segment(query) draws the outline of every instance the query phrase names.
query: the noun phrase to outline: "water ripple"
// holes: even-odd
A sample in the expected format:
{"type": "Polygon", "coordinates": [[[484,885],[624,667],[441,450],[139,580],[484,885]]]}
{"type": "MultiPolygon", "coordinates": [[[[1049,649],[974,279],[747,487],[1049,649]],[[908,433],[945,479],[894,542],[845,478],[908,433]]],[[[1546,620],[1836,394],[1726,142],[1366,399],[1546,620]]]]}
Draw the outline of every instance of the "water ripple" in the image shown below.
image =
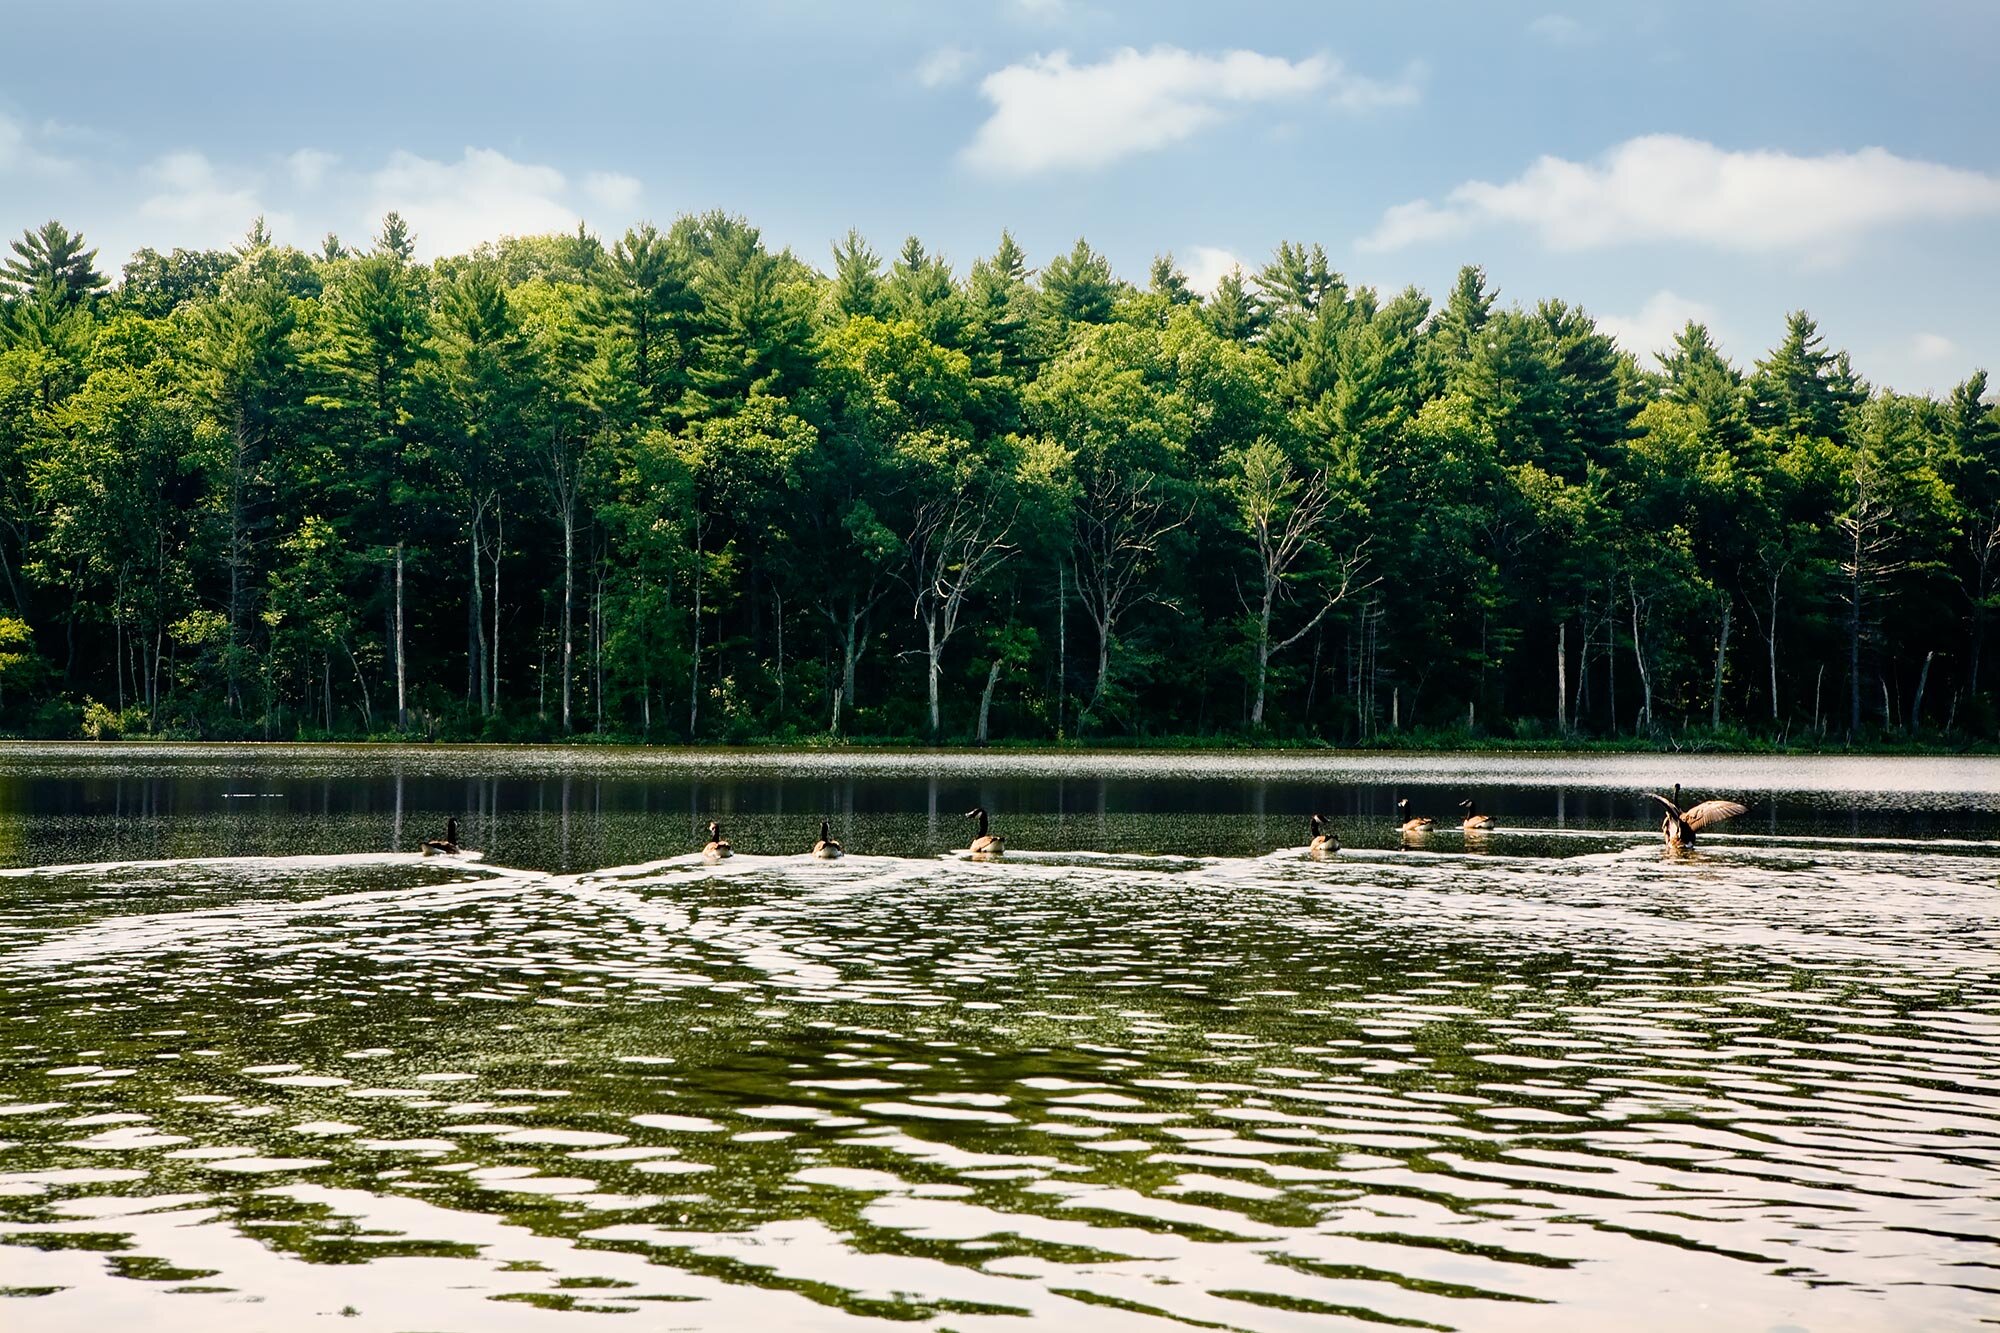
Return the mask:
{"type": "Polygon", "coordinates": [[[1455,850],[1245,858],[1024,854],[999,862],[854,856],[833,864],[745,855],[720,868],[683,858],[570,875],[403,857],[221,859],[53,867],[13,877],[0,916],[0,1287],[45,1327],[90,1327],[116,1308],[171,1327],[260,1328],[258,1308],[353,1313],[356,1327],[513,1328],[564,1310],[659,1310],[678,1328],[1230,1327],[1684,1328],[1693,1298],[1717,1327],[1946,1328],[1990,1320],[2000,1263],[2000,978],[1991,860],[1960,848],[1825,839],[1711,844],[1700,857],[1666,858],[1655,844],[1598,835],[1486,857],[1455,850]]]}

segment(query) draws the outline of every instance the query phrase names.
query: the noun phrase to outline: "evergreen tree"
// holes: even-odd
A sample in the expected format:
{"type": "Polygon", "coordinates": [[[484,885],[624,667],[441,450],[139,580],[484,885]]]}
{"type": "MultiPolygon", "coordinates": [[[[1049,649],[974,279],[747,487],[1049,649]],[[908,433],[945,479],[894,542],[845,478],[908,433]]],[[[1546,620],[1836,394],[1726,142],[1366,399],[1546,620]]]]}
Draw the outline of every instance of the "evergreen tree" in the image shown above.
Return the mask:
{"type": "Polygon", "coordinates": [[[59,221],[51,219],[38,228],[26,230],[10,246],[14,257],[0,261],[0,290],[19,298],[46,288],[55,294],[62,305],[71,306],[82,303],[106,287],[108,279],[95,268],[97,249],[86,249],[82,233],[71,234],[59,221]]]}

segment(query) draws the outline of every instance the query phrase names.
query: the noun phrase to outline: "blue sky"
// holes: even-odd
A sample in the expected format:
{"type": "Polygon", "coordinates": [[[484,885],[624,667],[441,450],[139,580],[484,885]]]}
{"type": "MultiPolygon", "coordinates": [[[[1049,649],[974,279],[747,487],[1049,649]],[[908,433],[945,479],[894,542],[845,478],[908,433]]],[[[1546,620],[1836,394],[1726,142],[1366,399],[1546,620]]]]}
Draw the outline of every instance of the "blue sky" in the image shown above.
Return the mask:
{"type": "Polygon", "coordinates": [[[1126,0],[749,0],[713,5],[577,0],[557,7],[492,0],[350,0],[315,6],[217,0],[11,6],[0,22],[0,226],[10,233],[53,215],[82,230],[114,265],[137,245],[222,245],[263,212],[282,238],[313,247],[328,229],[361,241],[389,206],[412,218],[423,252],[454,251],[497,234],[587,224],[602,234],[712,206],[743,214],[815,264],[850,225],[887,253],[913,231],[963,267],[1010,228],[1037,261],[1086,236],[1132,278],[1168,249],[1204,284],[1237,260],[1254,268],[1281,239],[1319,241],[1353,282],[1442,292],[1462,262],[1482,263],[1507,302],[1558,296],[1582,305],[1642,354],[1696,315],[1745,366],[1776,340],[1786,310],[1808,308],[1869,378],[1901,388],[1944,390],[1979,365],[1999,370],[2000,84],[1991,75],[2000,11],[1990,0],[1693,0],[1188,3],[1126,0]]]}

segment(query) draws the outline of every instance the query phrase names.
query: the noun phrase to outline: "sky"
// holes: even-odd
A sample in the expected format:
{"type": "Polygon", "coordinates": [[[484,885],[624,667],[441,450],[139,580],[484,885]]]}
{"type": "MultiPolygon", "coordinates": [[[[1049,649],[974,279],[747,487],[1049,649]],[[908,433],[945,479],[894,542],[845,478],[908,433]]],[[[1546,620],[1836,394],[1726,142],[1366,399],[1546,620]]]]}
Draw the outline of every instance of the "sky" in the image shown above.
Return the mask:
{"type": "Polygon", "coordinates": [[[1443,294],[1462,263],[1482,264],[1505,305],[1557,297],[1584,308],[1643,358],[1694,317],[1746,368],[1778,341],[1787,312],[1805,308],[1873,383],[1943,393],[1978,366],[2000,371],[2000,82],[1990,74],[2000,15],[1994,0],[1267,0],[738,0],[728,5],[636,0],[338,0],[313,6],[245,0],[72,0],[0,8],[0,233],[58,218],[86,235],[112,270],[137,247],[225,246],[263,214],[279,238],[314,250],[327,231],[364,243],[391,207],[410,219],[425,258],[503,235],[587,226],[611,240],[634,222],[724,208],[821,268],[850,226],[888,255],[911,233],[964,269],[1009,229],[1037,263],[1085,238],[1134,281],[1165,251],[1204,289],[1236,264],[1253,271],[1282,240],[1320,243],[1350,283],[1443,294]]]}

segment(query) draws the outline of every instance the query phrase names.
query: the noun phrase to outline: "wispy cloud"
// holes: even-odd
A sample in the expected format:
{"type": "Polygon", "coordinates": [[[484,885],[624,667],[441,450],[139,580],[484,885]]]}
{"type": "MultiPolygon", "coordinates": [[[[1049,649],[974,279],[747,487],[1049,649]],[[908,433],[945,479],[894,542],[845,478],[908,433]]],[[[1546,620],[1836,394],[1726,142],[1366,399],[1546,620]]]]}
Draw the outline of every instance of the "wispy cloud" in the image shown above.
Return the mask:
{"type": "Polygon", "coordinates": [[[1926,332],[1916,336],[1912,343],[1910,353],[1913,358],[1919,361],[1932,364],[1953,360],[1961,355],[1960,348],[1952,339],[1936,333],[1926,332]]]}
{"type": "Polygon", "coordinates": [[[1672,291],[1663,289],[1650,296],[1635,314],[1599,316],[1598,327],[1611,336],[1626,350],[1644,362],[1657,363],[1657,353],[1671,348],[1677,336],[1691,320],[1709,326],[1713,334],[1718,312],[1708,304],[1683,297],[1672,291]]]}
{"type": "Polygon", "coordinates": [[[1201,245],[1190,246],[1181,264],[1191,289],[1205,296],[1211,294],[1222,279],[1232,272],[1246,269],[1245,260],[1226,248],[1201,245]]]}
{"type": "Polygon", "coordinates": [[[1528,26],[1529,35],[1555,46],[1575,46],[1587,43],[1594,34],[1575,18],[1559,13],[1546,13],[1533,20],[1528,26]]]}
{"type": "Polygon", "coordinates": [[[1428,77],[1428,67],[1421,60],[1409,64],[1397,79],[1379,80],[1352,73],[1334,62],[1331,104],[1341,111],[1359,114],[1383,109],[1413,106],[1422,100],[1424,84],[1428,77]]]}
{"type": "Polygon", "coordinates": [[[553,167],[516,161],[495,150],[468,147],[457,161],[438,161],[400,150],[368,178],[369,220],[378,219],[391,209],[400,212],[415,231],[421,256],[462,252],[501,235],[540,233],[574,228],[581,213],[565,201],[569,185],[563,173],[553,167]]]}
{"type": "Polygon", "coordinates": [[[286,164],[292,183],[301,190],[310,191],[317,189],[340,160],[336,154],[313,148],[302,148],[286,157],[286,164]]]}
{"type": "Polygon", "coordinates": [[[1012,0],[1012,8],[1019,16],[1038,21],[1053,21],[1067,17],[1071,10],[1070,0],[1012,0]]]}
{"type": "Polygon", "coordinates": [[[971,53],[958,47],[946,46],[931,51],[919,62],[914,72],[917,83],[926,88],[939,88],[957,83],[964,77],[972,58],[971,53]]]}
{"type": "Polygon", "coordinates": [[[1835,259],[1870,231],[1917,221],[1947,221],[2000,215],[2000,179],[1977,171],[1897,156],[1879,147],[1807,158],[1772,150],[1734,151],[1680,136],[1658,135],[1631,139],[1591,163],[1544,156],[1511,182],[1467,181],[1438,203],[1420,200],[1389,208],[1375,230],[1358,244],[1365,250],[1387,250],[1459,236],[1488,225],[1527,227],[1550,249],[1572,251],[1643,242],[1673,241],[1747,252],[1794,251],[1812,259],[1835,259]]]}
{"type": "Polygon", "coordinates": [[[993,175],[1022,176],[1053,170],[1091,168],[1186,140],[1252,104],[1294,102],[1319,93],[1347,111],[1410,103],[1421,94],[1412,80],[1384,84],[1348,73],[1339,62],[1323,55],[1294,60],[1242,50],[1209,56],[1163,45],[1144,52],[1124,47],[1098,63],[1076,64],[1063,50],[999,69],[982,80],[981,92],[994,109],[961,154],[968,166],[993,175]]]}
{"type": "Polygon", "coordinates": [[[138,206],[138,215],[149,223],[154,245],[210,246],[224,243],[241,235],[257,217],[265,215],[275,229],[288,228],[291,218],[267,206],[258,174],[250,172],[224,171],[198,151],[175,151],[157,158],[143,173],[154,189],[138,206]]]}
{"type": "Polygon", "coordinates": [[[62,137],[62,127],[47,122],[38,130],[32,130],[18,121],[0,114],[0,174],[27,174],[53,176],[65,175],[77,169],[77,163],[68,156],[49,150],[48,141],[62,137]]]}

